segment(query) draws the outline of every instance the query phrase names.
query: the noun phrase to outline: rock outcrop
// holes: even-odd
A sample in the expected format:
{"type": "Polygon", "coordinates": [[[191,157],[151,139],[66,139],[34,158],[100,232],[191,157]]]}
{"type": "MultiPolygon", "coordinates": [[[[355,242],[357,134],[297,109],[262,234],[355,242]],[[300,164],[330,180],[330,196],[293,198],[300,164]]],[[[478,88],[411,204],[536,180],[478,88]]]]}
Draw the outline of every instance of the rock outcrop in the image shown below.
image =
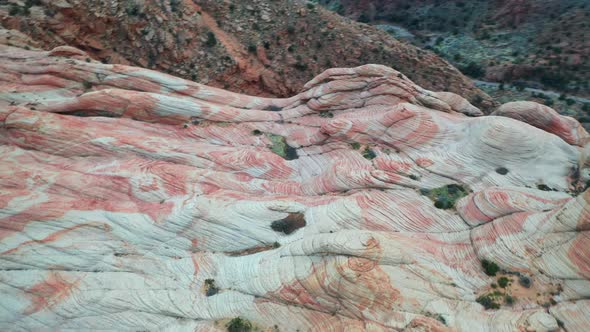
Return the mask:
{"type": "Polygon", "coordinates": [[[161,330],[214,331],[242,325],[281,331],[405,330],[410,331],[587,331],[590,323],[590,191],[583,191],[589,178],[584,147],[572,138],[571,126],[532,125],[504,116],[480,116],[479,110],[458,95],[424,90],[398,71],[379,65],[327,70],[306,84],[298,95],[282,99],[254,97],[224,91],[151,70],[96,62],[70,46],[42,52],[0,45],[0,282],[0,330],[161,330]]]}

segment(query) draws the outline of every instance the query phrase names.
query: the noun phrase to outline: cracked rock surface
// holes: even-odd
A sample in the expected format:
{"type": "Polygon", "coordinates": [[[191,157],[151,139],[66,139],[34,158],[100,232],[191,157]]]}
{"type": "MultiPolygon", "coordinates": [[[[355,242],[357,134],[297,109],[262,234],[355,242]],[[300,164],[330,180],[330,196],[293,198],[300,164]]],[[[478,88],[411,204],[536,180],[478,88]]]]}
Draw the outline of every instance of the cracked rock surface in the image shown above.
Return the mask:
{"type": "Polygon", "coordinates": [[[587,331],[590,327],[590,193],[585,187],[588,180],[588,135],[575,120],[566,119],[546,107],[504,105],[495,116],[486,116],[456,93],[426,91],[392,68],[376,65],[328,70],[307,83],[298,95],[280,100],[235,94],[147,69],[98,63],[71,46],[39,51],[0,45],[0,330],[118,330],[223,331],[231,318],[240,317],[262,330],[298,331],[555,331],[587,331]],[[482,304],[486,295],[499,306],[486,309],[482,304]],[[482,261],[498,270],[483,269],[482,261]]]}

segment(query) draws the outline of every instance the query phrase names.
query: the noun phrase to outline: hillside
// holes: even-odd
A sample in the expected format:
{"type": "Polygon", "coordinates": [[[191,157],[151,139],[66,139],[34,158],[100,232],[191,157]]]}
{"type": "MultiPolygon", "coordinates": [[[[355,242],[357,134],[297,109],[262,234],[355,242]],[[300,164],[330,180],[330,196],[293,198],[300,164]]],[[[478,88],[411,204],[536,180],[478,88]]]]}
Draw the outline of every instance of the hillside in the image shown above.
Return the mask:
{"type": "Polygon", "coordinates": [[[473,1],[453,0],[446,1],[436,0],[366,0],[362,1],[340,0],[319,0],[321,4],[341,14],[363,22],[378,25],[399,35],[399,31],[389,25],[400,26],[410,31],[400,33],[417,46],[430,48],[472,77],[498,82],[522,84],[532,87],[552,89],[571,94],[590,96],[590,2],[583,0],[494,0],[490,1],[478,0],[473,1]]]}
{"type": "Polygon", "coordinates": [[[334,67],[353,67],[369,63],[382,64],[398,69],[426,88],[436,91],[450,91],[459,93],[489,112],[494,104],[491,99],[451,65],[434,54],[397,40],[379,29],[354,22],[307,2],[281,0],[273,1],[250,0],[237,2],[176,0],[170,1],[147,0],[122,2],[69,0],[51,1],[30,0],[24,1],[9,0],[0,5],[0,23],[7,29],[22,32],[35,41],[38,48],[47,49],[62,45],[70,45],[86,51],[90,58],[108,63],[127,64],[158,70],[198,82],[252,95],[286,97],[298,92],[306,82],[326,69],[334,67]]]}

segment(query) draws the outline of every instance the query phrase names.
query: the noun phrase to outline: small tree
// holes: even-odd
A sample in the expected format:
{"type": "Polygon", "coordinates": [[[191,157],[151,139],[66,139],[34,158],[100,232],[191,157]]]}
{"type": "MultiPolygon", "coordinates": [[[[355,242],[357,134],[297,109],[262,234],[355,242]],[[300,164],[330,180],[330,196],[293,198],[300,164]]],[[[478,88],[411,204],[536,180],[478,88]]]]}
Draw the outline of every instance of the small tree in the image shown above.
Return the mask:
{"type": "Polygon", "coordinates": [[[210,47],[214,47],[217,43],[217,40],[214,33],[210,31],[207,33],[207,37],[206,46],[210,47]]]}

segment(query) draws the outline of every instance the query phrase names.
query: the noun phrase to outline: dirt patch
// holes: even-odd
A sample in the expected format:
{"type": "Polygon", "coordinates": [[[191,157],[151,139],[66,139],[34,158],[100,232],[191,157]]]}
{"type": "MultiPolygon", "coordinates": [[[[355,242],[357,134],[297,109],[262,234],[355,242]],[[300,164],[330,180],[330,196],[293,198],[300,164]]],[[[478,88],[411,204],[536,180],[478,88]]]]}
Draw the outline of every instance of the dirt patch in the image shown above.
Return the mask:
{"type": "Polygon", "coordinates": [[[528,276],[516,273],[504,272],[498,272],[493,282],[478,294],[478,302],[483,305],[488,309],[498,309],[501,307],[524,306],[532,304],[536,304],[543,307],[549,307],[556,304],[554,297],[563,291],[561,284],[557,283],[542,283],[528,276]]]}

